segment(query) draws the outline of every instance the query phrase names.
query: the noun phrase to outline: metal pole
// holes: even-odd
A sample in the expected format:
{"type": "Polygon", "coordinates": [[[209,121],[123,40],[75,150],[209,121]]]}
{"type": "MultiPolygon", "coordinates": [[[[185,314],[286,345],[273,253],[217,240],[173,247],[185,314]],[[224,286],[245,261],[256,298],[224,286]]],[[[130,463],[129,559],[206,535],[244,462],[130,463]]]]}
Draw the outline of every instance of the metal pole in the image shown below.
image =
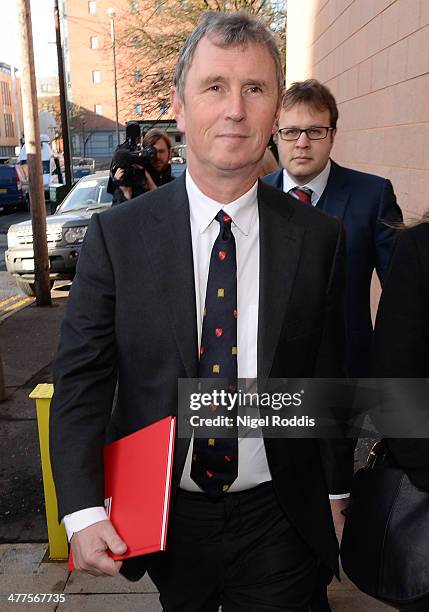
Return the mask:
{"type": "Polygon", "coordinates": [[[56,36],[56,41],[58,64],[60,99],[61,123],[63,146],[65,173],[65,180],[68,191],[72,185],[72,174],[70,148],[70,139],[66,95],[64,66],[59,13],[58,0],[55,0],[54,9],[54,13],[56,36]]]}
{"type": "Polygon", "coordinates": [[[119,131],[119,122],[118,107],[117,84],[116,56],[116,49],[115,26],[115,13],[114,9],[110,8],[107,12],[109,16],[110,20],[110,31],[112,44],[113,58],[114,80],[115,111],[116,125],[116,133],[117,145],[119,146],[120,142],[119,131]]]}
{"type": "Polygon", "coordinates": [[[46,229],[46,212],[42,168],[40,132],[39,124],[33,46],[30,4],[30,0],[18,0],[17,4],[21,39],[21,54],[22,76],[21,80],[23,107],[23,117],[29,179],[30,206],[32,222],[36,297],[37,306],[51,305],[49,270],[49,264],[46,229]]]}

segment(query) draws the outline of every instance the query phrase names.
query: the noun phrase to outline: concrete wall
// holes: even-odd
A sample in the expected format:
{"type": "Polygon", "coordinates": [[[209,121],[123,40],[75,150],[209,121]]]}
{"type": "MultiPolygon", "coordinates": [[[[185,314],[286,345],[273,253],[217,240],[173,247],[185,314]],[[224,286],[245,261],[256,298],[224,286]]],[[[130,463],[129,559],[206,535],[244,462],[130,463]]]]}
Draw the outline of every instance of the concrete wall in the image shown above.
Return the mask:
{"type": "Polygon", "coordinates": [[[429,0],[288,0],[287,85],[293,81],[313,77],[328,85],[337,99],[340,114],[339,129],[333,155],[338,162],[351,167],[389,177],[392,181],[400,204],[407,216],[417,216],[429,207],[429,0]]]}

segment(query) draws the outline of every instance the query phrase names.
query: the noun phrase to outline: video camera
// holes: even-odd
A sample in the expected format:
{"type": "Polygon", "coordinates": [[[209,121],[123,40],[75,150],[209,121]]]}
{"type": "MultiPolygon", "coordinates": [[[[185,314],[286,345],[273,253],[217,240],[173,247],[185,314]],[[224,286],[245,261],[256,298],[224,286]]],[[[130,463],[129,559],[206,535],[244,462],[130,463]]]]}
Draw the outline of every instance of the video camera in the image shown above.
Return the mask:
{"type": "Polygon", "coordinates": [[[141,141],[140,124],[133,122],[126,125],[126,141],[118,147],[114,154],[111,167],[111,176],[113,177],[118,169],[121,168],[125,171],[123,177],[119,182],[123,185],[132,187],[145,182],[145,169],[149,171],[157,150],[153,147],[141,147],[141,141]]]}

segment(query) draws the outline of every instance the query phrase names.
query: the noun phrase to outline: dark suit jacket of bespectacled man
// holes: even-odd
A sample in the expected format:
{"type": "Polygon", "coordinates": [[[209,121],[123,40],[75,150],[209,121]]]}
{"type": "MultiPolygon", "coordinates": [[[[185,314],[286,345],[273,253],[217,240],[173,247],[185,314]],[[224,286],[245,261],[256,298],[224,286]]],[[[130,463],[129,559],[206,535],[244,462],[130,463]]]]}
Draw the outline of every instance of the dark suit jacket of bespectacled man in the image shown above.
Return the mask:
{"type": "Polygon", "coordinates": [[[126,549],[103,510],[103,444],[177,412],[178,378],[198,377],[199,351],[210,253],[220,227],[214,216],[222,209],[231,217],[237,255],[237,307],[238,375],[242,378],[335,377],[344,375],[344,239],[340,222],[258,181],[260,163],[270,137],[276,130],[282,90],[281,58],[270,32],[258,21],[242,13],[206,13],[180,52],[171,96],[178,126],[187,136],[187,174],[172,183],[92,218],[71,290],[54,369],[55,393],[51,408],[50,445],[60,521],[64,519],[77,568],[95,575],[114,575],[119,571],[135,581],[148,571],[159,590],[164,611],[215,611],[221,604],[224,611],[304,610],[313,590],[320,561],[338,572],[338,548],[328,495],[349,490],[353,461],[345,443],[304,439],[239,439],[238,476],[228,492],[215,501],[209,500],[190,477],[192,442],[180,438],[176,441],[167,552],[117,563],[106,554],[106,548],[120,554],[126,549]],[[112,412],[116,383],[118,397],[112,412]]]}

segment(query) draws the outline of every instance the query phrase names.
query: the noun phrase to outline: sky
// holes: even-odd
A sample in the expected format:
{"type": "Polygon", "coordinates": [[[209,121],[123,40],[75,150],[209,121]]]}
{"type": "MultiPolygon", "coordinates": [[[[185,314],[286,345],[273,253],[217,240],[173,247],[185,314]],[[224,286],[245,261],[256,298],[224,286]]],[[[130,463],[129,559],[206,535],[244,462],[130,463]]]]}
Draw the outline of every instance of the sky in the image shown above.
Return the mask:
{"type": "MultiPolygon", "coordinates": [[[[51,76],[57,74],[56,44],[49,44],[55,42],[55,32],[53,10],[55,0],[31,0],[31,11],[36,72],[37,76],[51,76]]],[[[0,61],[20,67],[20,38],[18,29],[17,0],[0,0],[1,11],[0,28],[0,61]]]]}

